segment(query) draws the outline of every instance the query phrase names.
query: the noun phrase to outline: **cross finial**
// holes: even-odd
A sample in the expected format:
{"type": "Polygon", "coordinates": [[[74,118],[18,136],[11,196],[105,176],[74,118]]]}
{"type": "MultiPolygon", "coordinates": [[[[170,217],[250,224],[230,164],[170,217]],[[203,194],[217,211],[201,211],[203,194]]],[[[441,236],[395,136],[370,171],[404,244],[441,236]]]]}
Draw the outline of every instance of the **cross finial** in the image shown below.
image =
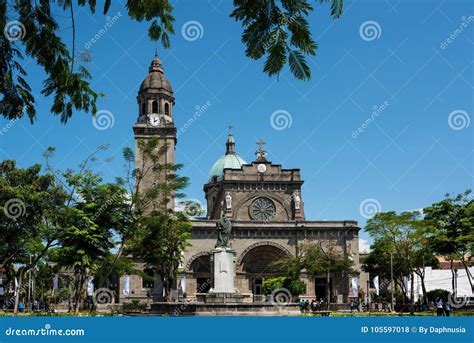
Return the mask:
{"type": "Polygon", "coordinates": [[[228,127],[229,131],[229,133],[231,133],[233,128],[233,126],[231,123],[228,127]]]}
{"type": "Polygon", "coordinates": [[[264,139],[260,139],[256,142],[259,147],[257,151],[256,150],[257,161],[266,161],[266,152],[263,148],[263,147],[266,143],[262,140],[264,139]]]}

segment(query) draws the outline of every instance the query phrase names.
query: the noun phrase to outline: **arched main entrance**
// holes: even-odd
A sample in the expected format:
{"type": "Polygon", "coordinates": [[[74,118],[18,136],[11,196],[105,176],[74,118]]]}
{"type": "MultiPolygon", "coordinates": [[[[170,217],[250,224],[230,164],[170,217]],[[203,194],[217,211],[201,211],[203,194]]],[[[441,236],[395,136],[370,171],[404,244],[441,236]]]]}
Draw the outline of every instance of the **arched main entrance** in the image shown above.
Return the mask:
{"type": "Polygon", "coordinates": [[[198,293],[207,293],[211,287],[211,272],[210,255],[207,253],[199,255],[193,259],[188,268],[189,271],[192,272],[192,276],[196,281],[196,289],[190,291],[198,293]]]}
{"type": "Polygon", "coordinates": [[[262,289],[262,284],[266,279],[282,275],[282,270],[275,262],[291,254],[287,249],[280,245],[272,242],[259,242],[248,247],[242,254],[237,263],[239,271],[244,273],[245,278],[248,279],[249,289],[253,294],[255,296],[260,296],[263,294],[262,289]]]}

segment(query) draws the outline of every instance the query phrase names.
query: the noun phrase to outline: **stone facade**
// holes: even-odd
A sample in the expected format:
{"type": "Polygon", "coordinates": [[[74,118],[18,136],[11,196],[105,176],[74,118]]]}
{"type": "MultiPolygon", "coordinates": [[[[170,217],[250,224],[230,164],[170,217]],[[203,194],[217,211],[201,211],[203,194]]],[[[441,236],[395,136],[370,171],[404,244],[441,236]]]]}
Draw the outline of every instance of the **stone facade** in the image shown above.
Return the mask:
{"type": "MultiPolygon", "coordinates": [[[[340,252],[353,259],[356,269],[360,270],[359,259],[359,229],[356,221],[351,220],[333,221],[313,221],[305,219],[305,204],[303,200],[302,189],[303,182],[299,169],[285,169],[280,165],[271,163],[267,158],[267,153],[263,148],[264,142],[260,139],[255,161],[246,164],[237,154],[233,135],[229,134],[226,144],[225,155],[219,158],[211,169],[209,178],[203,188],[207,202],[207,218],[192,220],[191,246],[184,252],[175,298],[195,301],[204,293],[213,287],[212,283],[210,253],[215,247],[217,235],[216,228],[216,221],[224,215],[232,221],[232,235],[231,246],[236,255],[234,268],[236,272],[235,286],[246,302],[262,301],[262,284],[266,279],[282,274],[273,263],[286,255],[299,255],[302,246],[311,242],[336,245],[340,252]]],[[[347,302],[350,294],[350,277],[341,273],[330,274],[330,283],[326,283],[326,275],[311,277],[303,273],[301,276],[306,285],[306,293],[299,297],[310,299],[326,297],[326,287],[330,288],[331,302],[336,303],[347,302]]],[[[136,139],[158,136],[164,144],[170,144],[171,148],[165,157],[168,162],[174,163],[174,148],[176,141],[176,132],[172,118],[172,112],[168,112],[169,117],[160,125],[151,127],[142,110],[134,128],[136,139]]],[[[150,301],[161,297],[162,291],[159,280],[150,285],[144,284],[139,276],[133,276],[130,285],[130,295],[125,299],[121,294],[120,301],[129,301],[135,299],[150,301]]],[[[154,83],[167,90],[150,92],[150,76],[144,80],[138,98],[139,104],[152,96],[174,105],[174,98],[168,81],[163,77],[154,83]]],[[[153,60],[149,73],[162,72],[161,64],[153,60]]],[[[142,156],[137,150],[137,163],[142,156]]],[[[144,108],[149,110],[149,102],[145,102],[144,108]]],[[[123,277],[118,286],[122,289],[123,277]]]]}
{"type": "MultiPolygon", "coordinates": [[[[318,221],[270,222],[259,225],[248,221],[234,221],[232,246],[237,255],[236,264],[236,288],[250,301],[257,299],[261,292],[260,285],[267,278],[278,275],[278,271],[271,265],[272,262],[286,255],[297,255],[301,246],[310,242],[319,241],[336,243],[345,252],[354,259],[357,268],[359,267],[358,242],[358,229],[356,221],[318,221]]],[[[205,282],[211,278],[209,253],[214,247],[216,239],[214,220],[193,221],[191,245],[185,252],[181,277],[187,281],[185,289],[187,297],[193,299],[199,288],[205,282]]],[[[334,303],[337,301],[338,295],[342,295],[344,303],[349,295],[349,279],[338,275],[331,275],[331,284],[334,303]]],[[[316,296],[316,282],[326,281],[324,275],[318,276],[319,281],[314,280],[303,273],[302,280],[306,283],[307,292],[302,296],[313,300],[316,296]]],[[[325,289],[318,292],[319,297],[325,297],[325,289]]]]}

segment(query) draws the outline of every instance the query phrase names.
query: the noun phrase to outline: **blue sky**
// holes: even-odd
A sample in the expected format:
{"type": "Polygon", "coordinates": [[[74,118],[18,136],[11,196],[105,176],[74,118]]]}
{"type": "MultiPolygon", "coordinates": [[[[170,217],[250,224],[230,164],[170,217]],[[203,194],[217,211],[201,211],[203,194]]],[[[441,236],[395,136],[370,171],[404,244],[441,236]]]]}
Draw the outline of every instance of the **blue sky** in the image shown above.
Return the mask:
{"type": "MultiPolygon", "coordinates": [[[[204,202],[202,187],[215,160],[224,153],[227,126],[232,123],[238,153],[248,162],[253,160],[257,139],[264,138],[270,161],[288,168],[300,168],[305,183],[302,194],[307,219],[356,219],[363,226],[371,209],[404,211],[421,208],[441,199],[445,193],[458,193],[473,187],[473,80],[474,11],[472,1],[347,1],[343,17],[335,22],[329,17],[329,5],[316,3],[310,19],[313,35],[319,46],[317,56],[308,59],[313,75],[312,81],[297,81],[286,68],[277,80],[262,73],[263,62],[245,58],[240,24],[228,17],[232,7],[231,1],[174,1],[176,22],[170,50],[158,47],[159,56],[175,91],[175,122],[179,129],[192,117],[197,106],[210,105],[178,139],[176,161],[184,163],[183,173],[191,178],[191,185],[186,191],[188,198],[204,202]],[[183,25],[198,21],[198,37],[193,41],[182,32],[183,25]],[[271,122],[274,112],[288,121],[271,122]]],[[[98,145],[110,142],[111,148],[105,155],[114,157],[110,163],[98,167],[107,181],[124,174],[121,150],[126,146],[134,147],[132,127],[137,116],[136,94],[154,53],[155,45],[147,37],[148,24],[129,20],[121,1],[114,1],[108,15],[120,17],[94,44],[90,41],[107,23],[100,10],[94,16],[85,9],[76,9],[77,50],[84,50],[89,42],[93,61],[86,65],[93,76],[92,84],[95,90],[106,93],[97,106],[113,114],[114,125],[102,131],[94,127],[90,114],[78,113],[64,126],[49,111],[51,100],[39,95],[43,74],[33,61],[27,61],[28,81],[32,84],[38,106],[38,118],[33,126],[26,118],[10,124],[0,119],[0,159],[16,159],[21,167],[42,161],[41,154],[49,146],[57,147],[54,163],[58,168],[66,168],[77,164],[98,145]]],[[[63,17],[61,32],[67,42],[71,41],[70,21],[63,17]]]]}

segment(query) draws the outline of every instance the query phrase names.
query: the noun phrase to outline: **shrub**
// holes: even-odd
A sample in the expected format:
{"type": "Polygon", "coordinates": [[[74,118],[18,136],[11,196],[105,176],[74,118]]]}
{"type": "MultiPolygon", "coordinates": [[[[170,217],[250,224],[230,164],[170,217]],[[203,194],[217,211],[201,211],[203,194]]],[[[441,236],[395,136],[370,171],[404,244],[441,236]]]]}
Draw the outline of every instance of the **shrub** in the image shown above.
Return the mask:
{"type": "Polygon", "coordinates": [[[291,295],[297,296],[306,292],[306,286],[304,282],[298,279],[291,279],[287,278],[284,283],[284,288],[286,288],[293,294],[291,295]]]}
{"type": "Polygon", "coordinates": [[[449,291],[442,289],[435,289],[426,293],[426,295],[428,299],[428,301],[434,301],[438,298],[440,298],[446,300],[448,296],[449,292],[449,291]]]}
{"type": "Polygon", "coordinates": [[[306,285],[301,280],[297,279],[292,279],[288,277],[276,277],[265,280],[262,286],[262,291],[265,295],[269,295],[275,290],[280,288],[284,288],[288,290],[293,296],[297,296],[301,294],[306,292],[306,285]]]}
{"type": "Polygon", "coordinates": [[[57,303],[60,303],[69,299],[71,293],[69,288],[60,288],[54,296],[54,298],[51,293],[51,295],[57,303]]]}
{"type": "Polygon", "coordinates": [[[125,303],[122,305],[122,309],[125,311],[140,311],[145,310],[147,305],[144,303],[142,303],[138,300],[133,300],[129,303],[125,303]]]}

